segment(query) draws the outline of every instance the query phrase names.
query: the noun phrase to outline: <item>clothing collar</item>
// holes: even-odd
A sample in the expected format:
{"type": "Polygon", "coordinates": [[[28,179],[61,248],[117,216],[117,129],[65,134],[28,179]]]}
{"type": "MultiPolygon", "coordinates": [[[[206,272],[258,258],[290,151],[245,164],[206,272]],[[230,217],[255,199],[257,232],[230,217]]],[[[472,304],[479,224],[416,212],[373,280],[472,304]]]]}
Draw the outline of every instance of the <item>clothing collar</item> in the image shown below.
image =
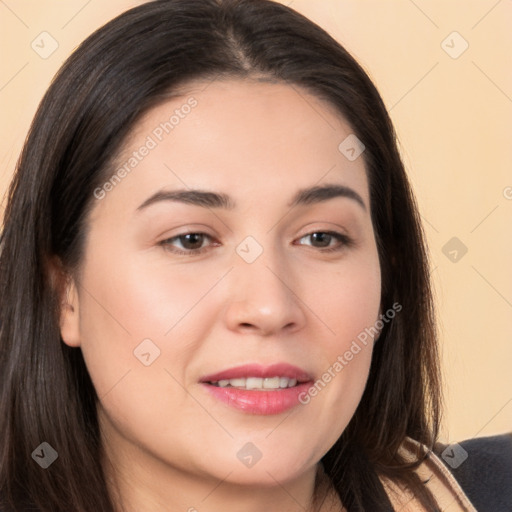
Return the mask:
{"type": "MultiPolygon", "coordinates": [[[[415,471],[421,480],[437,501],[439,511],[460,512],[478,512],[472,504],[454,477],[439,457],[425,446],[409,437],[406,437],[399,450],[400,454],[407,460],[412,462],[417,460],[419,450],[422,449],[422,453],[428,453],[425,459],[415,471]]],[[[379,476],[382,483],[395,510],[402,512],[433,512],[426,509],[411,491],[385,477],[379,476]]]]}

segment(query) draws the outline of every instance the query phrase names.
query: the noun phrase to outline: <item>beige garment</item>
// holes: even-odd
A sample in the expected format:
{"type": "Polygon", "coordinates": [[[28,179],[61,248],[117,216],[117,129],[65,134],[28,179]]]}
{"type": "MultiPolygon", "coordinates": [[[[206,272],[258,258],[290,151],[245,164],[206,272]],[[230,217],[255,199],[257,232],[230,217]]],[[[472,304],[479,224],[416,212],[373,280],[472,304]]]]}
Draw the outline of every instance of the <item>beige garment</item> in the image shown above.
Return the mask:
{"type": "MultiPolygon", "coordinates": [[[[431,452],[422,464],[417,468],[416,472],[437,501],[439,510],[443,512],[477,512],[456,480],[441,460],[435,454],[431,452]]],[[[386,478],[380,477],[381,481],[395,510],[402,512],[435,512],[426,509],[412,493],[386,478]]],[[[416,441],[408,437],[400,448],[399,452],[410,461],[416,460],[415,451],[420,444],[416,441]]],[[[424,446],[424,452],[429,451],[424,446]]]]}

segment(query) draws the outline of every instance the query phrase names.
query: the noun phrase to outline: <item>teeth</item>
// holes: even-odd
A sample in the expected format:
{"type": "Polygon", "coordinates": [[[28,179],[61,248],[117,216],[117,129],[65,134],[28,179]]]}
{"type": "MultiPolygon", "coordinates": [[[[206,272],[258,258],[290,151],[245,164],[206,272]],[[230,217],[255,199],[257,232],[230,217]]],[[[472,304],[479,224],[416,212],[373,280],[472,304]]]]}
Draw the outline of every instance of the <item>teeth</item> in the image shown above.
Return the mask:
{"type": "Polygon", "coordinates": [[[263,378],[250,377],[246,379],[246,381],[245,385],[246,389],[261,389],[263,386],[263,378]]]}
{"type": "Polygon", "coordinates": [[[240,389],[255,390],[263,390],[270,389],[268,390],[283,389],[296,386],[298,380],[285,377],[274,376],[276,377],[264,378],[254,377],[229,379],[224,379],[212,384],[225,388],[226,387],[232,387],[240,389]]]}
{"type": "MultiPolygon", "coordinates": [[[[263,382],[263,387],[266,389],[278,389],[280,386],[280,380],[282,380],[278,377],[275,377],[271,378],[265,378],[263,382]]],[[[282,381],[286,380],[284,377],[282,381]]]]}

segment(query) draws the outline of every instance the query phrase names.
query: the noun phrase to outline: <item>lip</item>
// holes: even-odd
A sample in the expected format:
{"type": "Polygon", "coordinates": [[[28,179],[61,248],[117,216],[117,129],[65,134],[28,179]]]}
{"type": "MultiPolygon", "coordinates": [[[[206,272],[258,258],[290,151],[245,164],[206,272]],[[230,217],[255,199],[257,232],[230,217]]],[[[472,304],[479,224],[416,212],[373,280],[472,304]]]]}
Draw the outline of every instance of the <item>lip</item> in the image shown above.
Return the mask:
{"type": "Polygon", "coordinates": [[[286,363],[280,363],[267,366],[253,364],[236,367],[203,377],[200,382],[207,392],[216,399],[227,405],[245,413],[259,415],[274,415],[282,413],[301,404],[299,397],[309,389],[313,382],[313,377],[304,370],[286,363]],[[228,387],[222,388],[209,383],[224,380],[252,377],[269,378],[277,376],[284,377],[297,380],[297,385],[293,387],[267,391],[249,390],[228,387]]]}
{"type": "Polygon", "coordinates": [[[304,370],[298,367],[285,363],[278,363],[267,366],[263,366],[258,364],[251,364],[243,365],[224,370],[217,373],[205,376],[200,381],[201,383],[216,382],[220,380],[227,380],[231,379],[252,377],[269,378],[279,376],[295,379],[300,383],[303,382],[312,381],[313,377],[304,370]]]}

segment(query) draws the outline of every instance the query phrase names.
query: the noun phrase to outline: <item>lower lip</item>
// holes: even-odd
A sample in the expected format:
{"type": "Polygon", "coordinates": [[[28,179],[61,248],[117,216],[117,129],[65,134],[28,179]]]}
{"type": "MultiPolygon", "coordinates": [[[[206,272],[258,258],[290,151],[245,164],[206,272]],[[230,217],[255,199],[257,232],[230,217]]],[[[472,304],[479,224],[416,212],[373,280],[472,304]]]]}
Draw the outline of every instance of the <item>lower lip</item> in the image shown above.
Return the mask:
{"type": "Polygon", "coordinates": [[[230,406],[242,411],[250,414],[267,415],[274,415],[279,414],[300,404],[299,396],[304,395],[312,384],[307,382],[293,387],[267,391],[249,390],[227,387],[214,386],[210,384],[203,384],[214,397],[230,406]]]}

